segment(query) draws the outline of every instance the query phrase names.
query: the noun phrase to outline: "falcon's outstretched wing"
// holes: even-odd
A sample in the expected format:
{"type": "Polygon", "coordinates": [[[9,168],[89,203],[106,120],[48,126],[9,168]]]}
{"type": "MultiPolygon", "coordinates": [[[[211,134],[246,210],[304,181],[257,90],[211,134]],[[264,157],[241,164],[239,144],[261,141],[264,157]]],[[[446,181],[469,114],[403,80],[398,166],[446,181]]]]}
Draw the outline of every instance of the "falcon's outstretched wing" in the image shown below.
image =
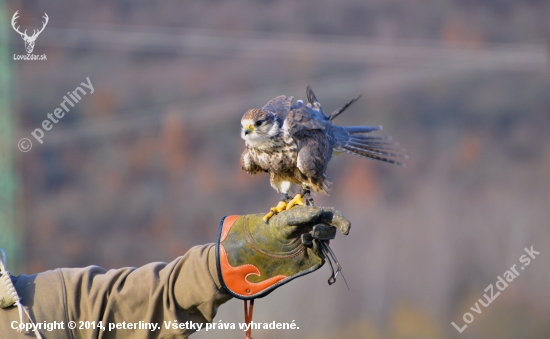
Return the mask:
{"type": "Polygon", "coordinates": [[[330,139],[334,150],[345,152],[366,158],[373,159],[395,164],[404,165],[396,159],[408,157],[400,153],[403,152],[396,143],[391,141],[391,137],[377,136],[372,136],[367,133],[374,131],[381,130],[383,126],[341,126],[333,125],[333,120],[358,100],[361,96],[356,97],[347,103],[342,107],[336,110],[329,116],[325,115],[310,85],[306,89],[308,101],[308,106],[312,108],[314,113],[318,113],[328,120],[327,127],[325,131],[326,137],[330,139]]]}

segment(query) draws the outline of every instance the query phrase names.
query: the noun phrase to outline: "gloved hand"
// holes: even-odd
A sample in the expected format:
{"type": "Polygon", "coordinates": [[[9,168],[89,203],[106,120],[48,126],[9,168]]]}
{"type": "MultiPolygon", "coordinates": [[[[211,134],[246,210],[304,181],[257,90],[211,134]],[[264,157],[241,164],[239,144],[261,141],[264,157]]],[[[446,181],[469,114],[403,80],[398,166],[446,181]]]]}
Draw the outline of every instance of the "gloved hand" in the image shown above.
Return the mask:
{"type": "Polygon", "coordinates": [[[235,297],[246,300],[262,297],[268,294],[278,287],[296,278],[319,269],[324,264],[328,246],[328,239],[333,239],[338,228],[346,236],[350,229],[350,222],[338,212],[331,208],[325,208],[309,206],[296,206],[289,210],[279,213],[271,218],[267,224],[262,220],[263,214],[225,217],[221,219],[216,246],[216,256],[218,275],[223,286],[235,297]]]}

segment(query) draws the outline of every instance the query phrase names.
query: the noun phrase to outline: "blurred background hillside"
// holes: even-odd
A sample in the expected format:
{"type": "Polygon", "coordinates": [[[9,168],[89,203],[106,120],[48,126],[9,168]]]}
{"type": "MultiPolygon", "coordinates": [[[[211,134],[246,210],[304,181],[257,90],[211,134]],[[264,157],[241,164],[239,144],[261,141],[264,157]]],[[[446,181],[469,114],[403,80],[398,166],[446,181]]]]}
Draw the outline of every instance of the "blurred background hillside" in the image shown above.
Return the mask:
{"type": "MultiPolygon", "coordinates": [[[[14,188],[13,206],[3,210],[13,215],[20,262],[13,273],[33,273],[54,268],[98,265],[108,268],[142,265],[154,261],[171,261],[194,245],[215,241],[219,219],[224,215],[264,212],[280,197],[270,188],[267,175],[249,176],[238,167],[244,144],[239,135],[241,114],[283,93],[304,100],[306,84],[311,84],[324,108],[329,112],[361,93],[364,97],[336,120],[340,124],[383,124],[381,135],[392,135],[406,150],[410,158],[405,168],[343,155],[332,159],[328,173],[333,182],[332,195],[315,199],[317,205],[337,206],[352,222],[350,237],[340,236],[332,243],[351,290],[341,281],[328,287],[328,267],[298,280],[256,303],[254,321],[297,322],[299,331],[254,331],[254,338],[511,338],[550,338],[550,53],[550,1],[443,0],[403,1],[392,0],[252,1],[78,1],[7,1],[1,11],[2,48],[9,50],[2,75],[10,85],[12,110],[0,114],[12,118],[12,137],[2,139],[3,163],[13,160],[13,178],[3,175],[14,188]],[[530,246],[541,253],[473,322],[461,334],[450,324],[464,325],[463,315],[484,293],[484,289],[513,265],[530,246]],[[88,76],[96,92],[86,96],[37,143],[31,132],[88,76]],[[39,28],[45,11],[51,20],[37,40],[34,54],[47,54],[47,61],[14,61],[12,54],[25,54],[23,39],[10,28],[11,16],[19,9],[21,28],[39,28]],[[20,138],[30,138],[34,147],[25,154],[16,149],[20,138]]],[[[242,302],[233,300],[221,307],[216,320],[241,322],[242,302]]],[[[239,330],[196,333],[195,338],[243,337],[239,330]]]]}

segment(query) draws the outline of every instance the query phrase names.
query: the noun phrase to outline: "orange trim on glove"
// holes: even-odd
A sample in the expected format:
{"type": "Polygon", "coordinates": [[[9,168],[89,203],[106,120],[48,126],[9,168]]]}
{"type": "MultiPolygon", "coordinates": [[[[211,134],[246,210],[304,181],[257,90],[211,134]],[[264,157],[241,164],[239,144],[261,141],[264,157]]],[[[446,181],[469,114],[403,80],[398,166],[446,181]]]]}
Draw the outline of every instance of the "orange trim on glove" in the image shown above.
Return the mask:
{"type": "Polygon", "coordinates": [[[224,219],[220,239],[219,254],[222,277],[225,284],[233,293],[245,296],[253,295],[269,287],[288,277],[283,275],[278,275],[257,283],[252,283],[246,278],[251,275],[261,276],[259,269],[255,266],[251,264],[247,264],[236,267],[231,266],[228,261],[226,250],[221,242],[226,238],[235,221],[240,216],[228,216],[224,219]]]}
{"type": "Polygon", "coordinates": [[[233,215],[229,216],[226,216],[224,220],[220,237],[220,243],[224,241],[227,236],[229,232],[229,231],[236,220],[239,216],[240,215],[233,215]]]}

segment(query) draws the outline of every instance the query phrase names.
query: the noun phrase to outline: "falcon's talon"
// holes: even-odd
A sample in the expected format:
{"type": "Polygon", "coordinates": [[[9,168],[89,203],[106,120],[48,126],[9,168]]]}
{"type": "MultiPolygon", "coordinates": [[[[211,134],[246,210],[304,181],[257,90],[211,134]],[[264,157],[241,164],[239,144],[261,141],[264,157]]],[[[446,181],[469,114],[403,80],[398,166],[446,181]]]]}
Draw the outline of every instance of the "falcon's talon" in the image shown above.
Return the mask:
{"type": "Polygon", "coordinates": [[[269,222],[267,221],[277,213],[281,212],[287,209],[287,205],[286,201],[282,200],[277,204],[279,205],[276,206],[271,208],[269,212],[263,217],[264,222],[267,223],[269,222]]]}
{"type": "Polygon", "coordinates": [[[275,214],[273,213],[275,212],[271,211],[269,212],[263,217],[263,221],[267,224],[269,219],[275,214]]]}
{"type": "Polygon", "coordinates": [[[293,206],[298,205],[304,206],[304,203],[302,199],[302,195],[301,194],[297,194],[293,199],[289,201],[289,202],[286,206],[286,210],[288,210],[292,208],[293,206]]]}
{"type": "Polygon", "coordinates": [[[275,213],[278,213],[287,209],[287,203],[283,200],[279,202],[277,206],[271,208],[270,210],[275,213]]]}

